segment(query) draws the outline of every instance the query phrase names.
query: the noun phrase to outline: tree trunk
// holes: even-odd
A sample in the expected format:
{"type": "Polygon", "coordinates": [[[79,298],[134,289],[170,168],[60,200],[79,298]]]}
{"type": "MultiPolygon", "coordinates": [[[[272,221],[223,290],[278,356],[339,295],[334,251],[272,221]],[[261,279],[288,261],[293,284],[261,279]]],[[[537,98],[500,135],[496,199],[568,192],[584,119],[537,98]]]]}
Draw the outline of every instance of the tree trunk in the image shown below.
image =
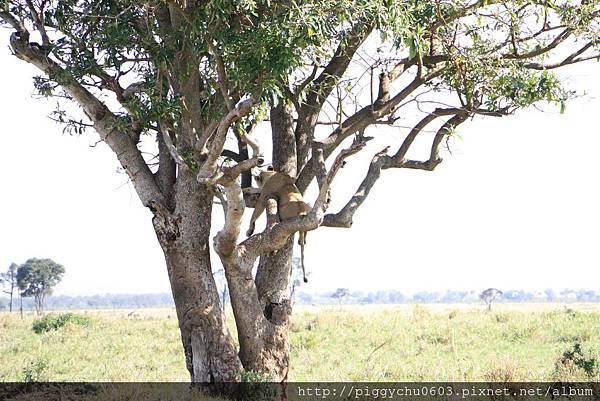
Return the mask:
{"type": "MultiPolygon", "coordinates": [[[[262,349],[258,360],[252,361],[255,367],[259,367],[263,372],[268,373],[273,381],[282,381],[287,380],[289,365],[289,328],[291,313],[290,280],[291,276],[294,235],[288,239],[284,247],[275,252],[265,255],[260,258],[255,279],[259,305],[267,322],[268,329],[261,344],[262,349]]],[[[293,176],[297,175],[297,159],[291,105],[283,102],[270,110],[273,147],[273,166],[275,170],[293,176]]]]}
{"type": "Polygon", "coordinates": [[[289,274],[285,274],[287,253],[285,249],[273,253],[267,261],[263,260],[259,265],[256,281],[252,276],[252,263],[244,263],[240,265],[225,263],[225,269],[229,286],[230,296],[237,327],[240,349],[240,359],[245,370],[249,372],[255,372],[261,375],[261,380],[276,381],[286,381],[289,363],[289,343],[288,338],[289,318],[291,311],[289,299],[288,278],[289,274]]]}
{"type": "Polygon", "coordinates": [[[226,325],[225,317],[220,304],[218,289],[212,273],[209,249],[210,226],[213,194],[198,185],[191,172],[181,171],[176,184],[176,208],[174,212],[154,211],[155,215],[153,222],[156,234],[164,252],[178,319],[187,367],[193,382],[218,382],[239,381],[241,377],[241,366],[233,339],[226,325]]]}
{"type": "Polygon", "coordinates": [[[292,310],[290,288],[290,282],[292,266],[292,256],[294,236],[288,239],[285,246],[272,254],[261,257],[257,271],[256,282],[259,298],[265,318],[271,323],[271,335],[264,344],[264,354],[268,364],[272,369],[271,374],[275,379],[286,380],[289,368],[289,327],[292,310]]]}

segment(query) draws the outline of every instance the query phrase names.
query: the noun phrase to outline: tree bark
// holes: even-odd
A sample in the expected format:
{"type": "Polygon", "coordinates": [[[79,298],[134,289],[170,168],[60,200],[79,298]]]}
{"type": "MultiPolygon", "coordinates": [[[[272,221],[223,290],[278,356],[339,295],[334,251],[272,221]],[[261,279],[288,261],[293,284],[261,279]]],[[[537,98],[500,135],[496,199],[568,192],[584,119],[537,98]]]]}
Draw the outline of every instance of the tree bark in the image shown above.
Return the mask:
{"type": "Polygon", "coordinates": [[[290,288],[290,281],[292,265],[292,257],[293,245],[295,236],[291,236],[283,248],[271,254],[266,255],[260,258],[256,279],[257,291],[265,318],[270,322],[272,331],[271,336],[264,344],[266,358],[272,359],[269,364],[273,370],[272,374],[282,380],[286,380],[289,367],[289,327],[292,310],[290,288]]]}
{"type": "Polygon", "coordinates": [[[218,289],[212,273],[209,249],[210,226],[213,194],[198,184],[190,171],[181,170],[176,185],[176,207],[173,213],[163,210],[154,210],[153,224],[160,244],[164,252],[178,319],[187,366],[192,382],[220,382],[239,381],[241,377],[241,365],[233,339],[226,324],[224,313],[220,305],[218,289]]]}
{"type": "MultiPolygon", "coordinates": [[[[287,241],[284,247],[275,252],[260,257],[255,280],[259,303],[263,314],[267,322],[268,329],[263,338],[261,344],[262,348],[259,359],[253,363],[269,374],[274,381],[286,380],[289,367],[289,326],[292,309],[289,283],[291,274],[294,237],[293,234],[287,241]]],[[[293,176],[297,175],[297,163],[296,146],[293,127],[293,118],[291,106],[283,102],[271,110],[273,150],[272,159],[275,170],[293,176]]]]}

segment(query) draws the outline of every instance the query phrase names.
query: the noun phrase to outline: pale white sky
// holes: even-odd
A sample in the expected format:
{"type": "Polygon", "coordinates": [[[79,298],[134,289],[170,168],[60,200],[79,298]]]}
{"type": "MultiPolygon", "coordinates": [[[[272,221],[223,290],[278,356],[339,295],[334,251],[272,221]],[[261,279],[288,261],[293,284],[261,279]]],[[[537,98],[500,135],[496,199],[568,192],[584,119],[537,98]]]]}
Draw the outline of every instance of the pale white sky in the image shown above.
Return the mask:
{"type": "MultiPolygon", "coordinates": [[[[311,274],[306,291],[321,291],[344,287],[359,290],[396,289],[409,293],[424,290],[467,289],[480,290],[492,286],[502,289],[600,288],[600,259],[598,241],[600,226],[600,172],[598,118],[600,111],[600,75],[597,62],[568,69],[564,73],[573,88],[587,91],[588,96],[568,103],[566,114],[540,112],[532,109],[504,119],[476,119],[459,127],[462,140],[452,141],[452,154],[444,154],[445,161],[434,172],[386,170],[355,218],[354,226],[351,230],[322,228],[307,235],[306,265],[311,274]]],[[[4,50],[0,54],[0,111],[2,119],[0,138],[1,225],[0,234],[0,270],[4,270],[12,261],[20,263],[31,257],[48,257],[66,266],[66,275],[56,294],[139,293],[170,291],[164,260],[152,229],[150,213],[143,208],[124,174],[118,174],[116,158],[104,144],[89,148],[98,138],[92,131],[80,138],[62,134],[62,128],[46,118],[56,102],[32,99],[31,68],[4,50]]],[[[333,212],[346,201],[362,178],[372,154],[384,147],[382,142],[373,141],[365,154],[349,161],[333,186],[333,212]]],[[[378,134],[397,145],[402,137],[390,131],[378,134]]],[[[215,215],[220,219],[221,209],[215,205],[215,215]]],[[[425,140],[416,149],[430,146],[425,140]]]]}

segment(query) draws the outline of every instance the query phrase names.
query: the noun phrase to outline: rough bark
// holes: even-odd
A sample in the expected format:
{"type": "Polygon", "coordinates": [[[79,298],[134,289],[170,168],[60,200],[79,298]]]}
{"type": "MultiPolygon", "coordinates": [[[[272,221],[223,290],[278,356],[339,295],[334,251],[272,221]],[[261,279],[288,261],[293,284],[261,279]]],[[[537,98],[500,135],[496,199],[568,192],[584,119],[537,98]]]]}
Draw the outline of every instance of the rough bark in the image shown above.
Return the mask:
{"type": "Polygon", "coordinates": [[[212,274],[209,247],[210,223],[212,204],[212,194],[198,185],[191,172],[180,171],[176,187],[176,208],[174,214],[162,209],[154,210],[155,216],[153,220],[156,233],[164,252],[177,313],[183,346],[186,358],[186,363],[192,382],[210,382],[235,381],[240,379],[241,366],[233,339],[226,325],[224,314],[220,305],[218,290],[212,274]]]}
{"type": "Polygon", "coordinates": [[[256,283],[259,300],[262,307],[265,318],[270,322],[272,330],[272,338],[265,344],[266,354],[273,359],[276,375],[286,379],[289,366],[289,328],[292,310],[290,288],[294,236],[291,236],[283,248],[273,253],[261,257],[257,272],[256,283]]]}
{"type": "MultiPolygon", "coordinates": [[[[268,362],[274,369],[274,374],[280,378],[286,378],[289,366],[289,326],[292,309],[291,305],[290,282],[294,238],[293,234],[278,251],[261,256],[257,270],[256,279],[256,286],[259,300],[264,316],[270,324],[272,332],[271,336],[263,345],[266,357],[273,360],[268,362]]],[[[271,110],[271,124],[273,147],[272,159],[275,170],[285,173],[291,176],[296,176],[297,170],[297,159],[292,110],[289,104],[282,103],[271,110]]]]}

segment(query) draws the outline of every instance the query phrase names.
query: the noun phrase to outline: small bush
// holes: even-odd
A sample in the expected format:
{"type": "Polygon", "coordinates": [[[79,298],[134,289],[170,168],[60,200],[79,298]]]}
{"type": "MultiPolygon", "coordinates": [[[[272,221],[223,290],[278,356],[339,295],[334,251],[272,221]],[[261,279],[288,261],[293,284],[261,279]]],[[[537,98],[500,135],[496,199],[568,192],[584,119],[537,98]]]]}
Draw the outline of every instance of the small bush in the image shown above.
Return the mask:
{"type": "Polygon", "coordinates": [[[48,361],[45,357],[41,357],[32,362],[22,370],[22,382],[38,382],[47,381],[47,372],[49,365],[48,361]]]}
{"type": "Polygon", "coordinates": [[[91,318],[71,313],[65,313],[56,315],[50,314],[34,321],[31,329],[37,334],[48,332],[52,330],[57,330],[63,327],[69,323],[82,326],[88,326],[91,322],[91,318]]]}
{"type": "Polygon", "coordinates": [[[577,373],[581,372],[588,378],[592,378],[595,376],[596,370],[598,364],[596,358],[588,353],[583,352],[580,343],[575,343],[571,349],[566,350],[560,358],[559,357],[555,364],[555,376],[568,376],[565,378],[582,377],[577,373]]]}

